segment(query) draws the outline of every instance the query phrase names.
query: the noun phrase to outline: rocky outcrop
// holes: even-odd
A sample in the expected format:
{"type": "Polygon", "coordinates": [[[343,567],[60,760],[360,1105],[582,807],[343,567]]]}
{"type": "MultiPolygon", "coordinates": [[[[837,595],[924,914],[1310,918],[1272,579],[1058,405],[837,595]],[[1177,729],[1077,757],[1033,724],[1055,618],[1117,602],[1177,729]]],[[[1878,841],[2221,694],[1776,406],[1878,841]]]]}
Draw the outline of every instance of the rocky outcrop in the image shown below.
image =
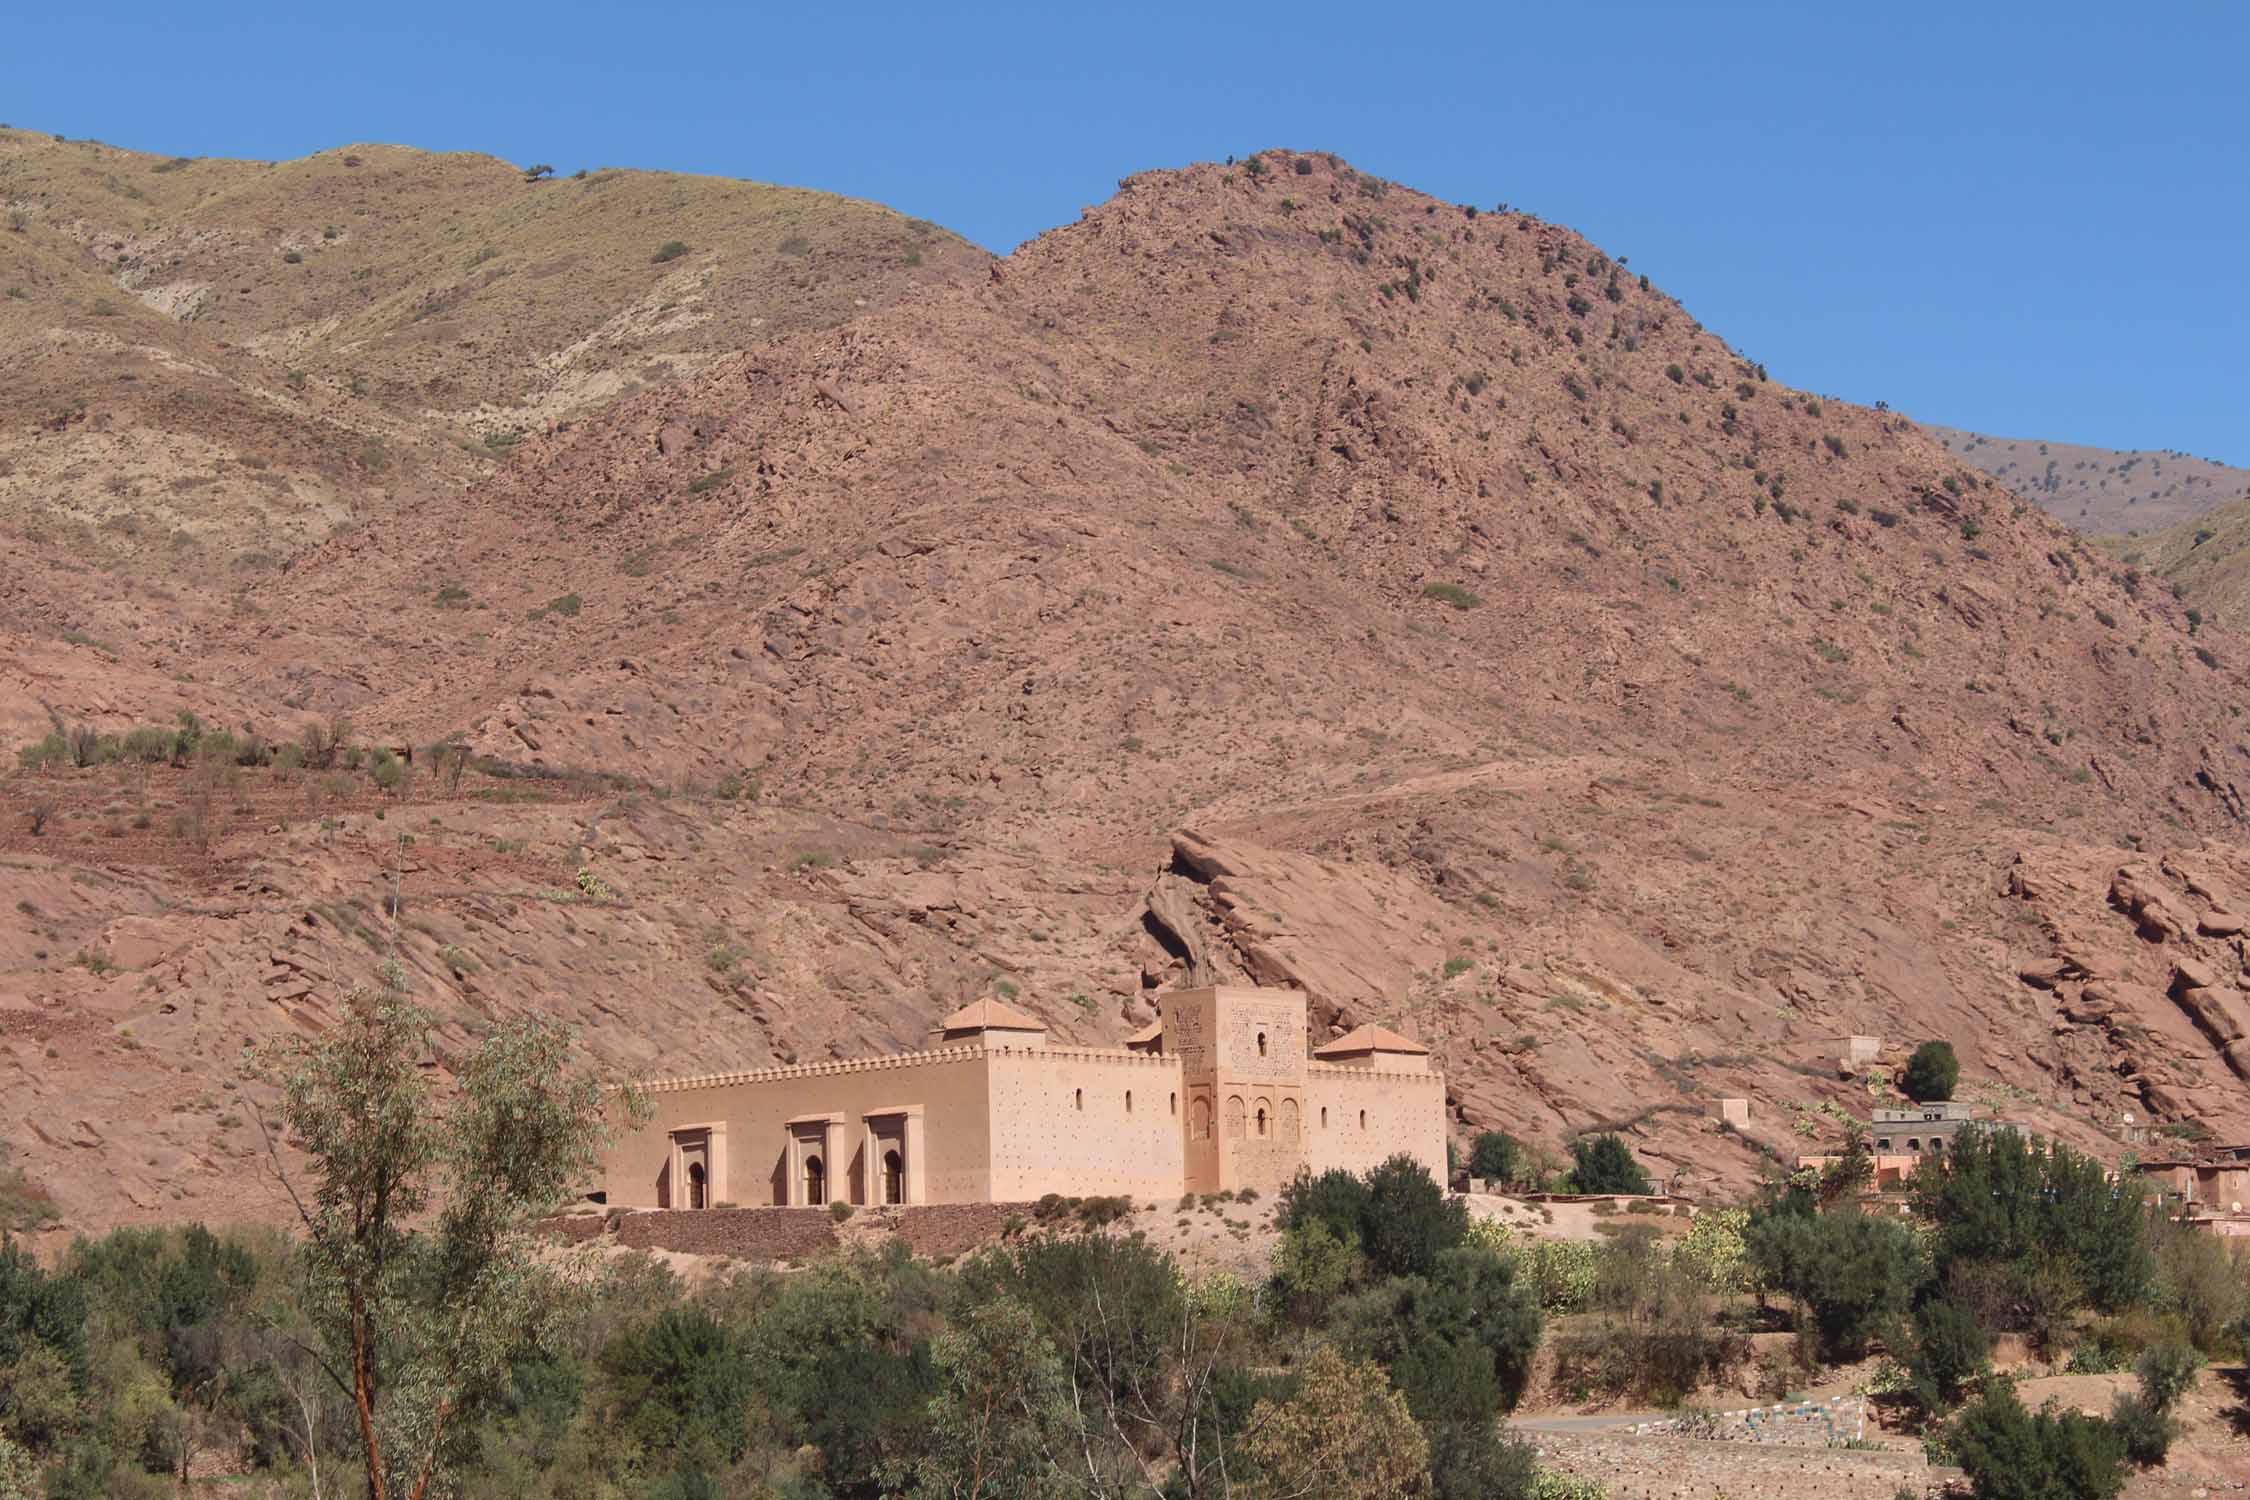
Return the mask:
{"type": "Polygon", "coordinates": [[[2213,967],[2195,959],[2180,959],[2175,965],[2170,994],[2210,1041],[2236,1076],[2250,1082],[2250,1043],[2244,1039],[2250,1032],[2250,1013],[2246,1013],[2241,991],[2230,984],[2222,986],[2213,967]]]}
{"type": "Polygon", "coordinates": [[[2153,943],[2176,940],[2193,930],[2193,923],[2177,909],[2155,871],[2146,865],[2132,864],[2119,868],[2111,881],[2110,898],[2115,905],[2134,919],[2142,937],[2153,943]]]}

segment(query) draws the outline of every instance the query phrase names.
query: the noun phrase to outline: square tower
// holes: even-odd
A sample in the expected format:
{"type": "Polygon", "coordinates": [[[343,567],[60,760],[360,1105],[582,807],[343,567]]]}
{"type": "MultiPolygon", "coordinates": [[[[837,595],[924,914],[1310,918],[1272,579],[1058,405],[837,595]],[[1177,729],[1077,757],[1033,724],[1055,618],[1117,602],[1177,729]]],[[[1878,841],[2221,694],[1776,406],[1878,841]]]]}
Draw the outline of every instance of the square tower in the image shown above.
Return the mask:
{"type": "Polygon", "coordinates": [[[1271,1193],[1288,1183],[1304,1160],[1303,1131],[1307,1020],[1304,994],[1293,990],[1239,987],[1218,987],[1170,993],[1163,998],[1163,1053],[1179,1058],[1187,1104],[1182,1121],[1186,1189],[1197,1193],[1254,1188],[1271,1193]]]}

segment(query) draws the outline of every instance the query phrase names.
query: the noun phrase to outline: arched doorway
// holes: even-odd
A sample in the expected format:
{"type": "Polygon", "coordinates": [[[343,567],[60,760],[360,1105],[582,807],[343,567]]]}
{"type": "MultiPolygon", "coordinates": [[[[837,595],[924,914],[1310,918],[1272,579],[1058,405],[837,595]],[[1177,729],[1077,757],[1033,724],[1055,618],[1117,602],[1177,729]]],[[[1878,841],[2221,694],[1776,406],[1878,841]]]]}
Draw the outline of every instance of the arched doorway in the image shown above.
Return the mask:
{"type": "Polygon", "coordinates": [[[895,1205],[904,1203],[903,1159],[899,1151],[894,1149],[885,1153],[882,1162],[883,1179],[882,1200],[885,1204],[895,1205]]]}
{"type": "Polygon", "coordinates": [[[808,1155],[805,1159],[804,1171],[805,1201],[808,1206],[820,1206],[826,1203],[824,1166],[818,1155],[808,1155]]]}
{"type": "Polygon", "coordinates": [[[707,1207],[707,1187],[706,1170],[699,1161],[688,1166],[688,1207],[697,1211],[707,1207]]]}

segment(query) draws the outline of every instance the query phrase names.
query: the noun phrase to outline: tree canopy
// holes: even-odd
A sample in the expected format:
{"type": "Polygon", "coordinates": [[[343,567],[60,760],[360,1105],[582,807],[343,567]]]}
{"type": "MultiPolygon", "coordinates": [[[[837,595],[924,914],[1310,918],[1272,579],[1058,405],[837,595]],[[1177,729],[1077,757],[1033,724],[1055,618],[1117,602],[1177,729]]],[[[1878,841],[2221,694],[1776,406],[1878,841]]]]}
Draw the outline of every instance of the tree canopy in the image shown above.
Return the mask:
{"type": "Polygon", "coordinates": [[[1652,1191],[1649,1176],[1620,1137],[1613,1133],[1603,1133],[1574,1140],[1570,1147],[1573,1158],[1571,1178],[1573,1191],[1583,1194],[1646,1194],[1652,1191]]]}
{"type": "Polygon", "coordinates": [[[1946,1102],[1953,1098],[1958,1081],[1959,1064],[1951,1042],[1932,1039],[1921,1044],[1911,1056],[1900,1080],[1901,1091],[1918,1103],[1946,1102]]]}

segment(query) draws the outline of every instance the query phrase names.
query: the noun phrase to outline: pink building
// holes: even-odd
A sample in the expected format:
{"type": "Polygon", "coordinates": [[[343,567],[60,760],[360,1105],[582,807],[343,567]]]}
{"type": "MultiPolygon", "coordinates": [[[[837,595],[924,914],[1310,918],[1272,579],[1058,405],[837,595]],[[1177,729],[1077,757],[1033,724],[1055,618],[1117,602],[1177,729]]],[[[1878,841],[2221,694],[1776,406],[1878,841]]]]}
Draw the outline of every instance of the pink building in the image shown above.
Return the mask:
{"type": "Polygon", "coordinates": [[[1275,1192],[1301,1168],[1363,1171],[1404,1152],[1442,1181],[1445,1164],[1444,1082],[1423,1045],[1379,1026],[1367,1026],[1309,1052],[1304,995],[1294,990],[1220,987],[1164,995],[1162,1020],[1116,1049],[1050,1045],[1043,1021],[988,998],[954,1013],[933,1027],[923,1052],[645,1082],[652,1120],[622,1136],[605,1160],[604,1184],[610,1204],[667,1207],[1028,1201],[1052,1193],[1160,1198],[1249,1187],[1275,1192]]]}

